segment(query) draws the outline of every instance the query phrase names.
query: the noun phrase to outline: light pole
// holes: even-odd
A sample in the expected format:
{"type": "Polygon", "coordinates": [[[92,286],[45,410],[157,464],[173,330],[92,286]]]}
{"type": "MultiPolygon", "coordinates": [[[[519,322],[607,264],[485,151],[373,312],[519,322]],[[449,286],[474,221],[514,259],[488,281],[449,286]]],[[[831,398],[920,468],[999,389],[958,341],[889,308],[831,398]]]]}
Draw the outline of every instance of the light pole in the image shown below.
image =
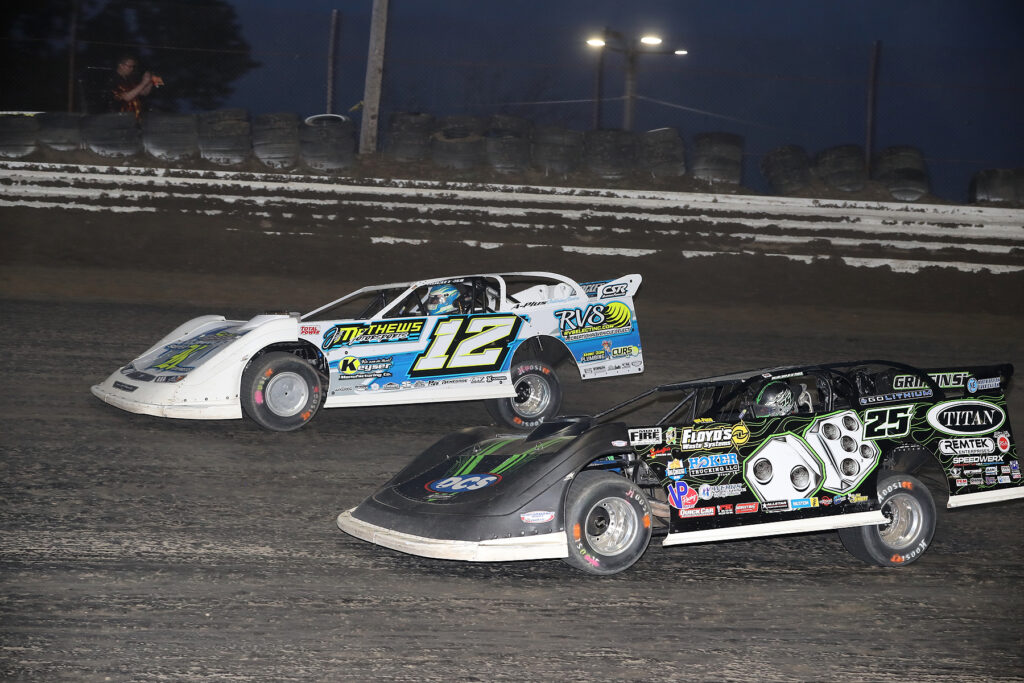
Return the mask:
{"type": "Polygon", "coordinates": [[[624,54],[626,62],[625,69],[625,91],[623,121],[623,130],[632,130],[636,95],[636,69],[637,59],[640,54],[662,54],[685,55],[688,51],[680,49],[662,49],[657,47],[663,42],[660,37],[652,34],[646,34],[637,39],[629,38],[620,32],[606,28],[601,35],[590,38],[585,42],[593,48],[600,50],[595,88],[595,101],[594,124],[595,129],[600,128],[601,122],[601,107],[603,96],[603,66],[604,52],[606,48],[624,54]]]}

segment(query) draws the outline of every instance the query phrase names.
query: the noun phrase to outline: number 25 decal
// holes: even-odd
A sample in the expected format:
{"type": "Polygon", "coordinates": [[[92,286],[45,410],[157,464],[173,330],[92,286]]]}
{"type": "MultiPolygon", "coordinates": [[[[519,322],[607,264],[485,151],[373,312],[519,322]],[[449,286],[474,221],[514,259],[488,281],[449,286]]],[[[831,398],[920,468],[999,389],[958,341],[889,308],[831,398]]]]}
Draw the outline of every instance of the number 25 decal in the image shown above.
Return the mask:
{"type": "Polygon", "coordinates": [[[412,377],[472,372],[498,371],[509,352],[509,345],[517,336],[522,320],[515,315],[480,315],[471,317],[455,316],[440,321],[432,331],[427,349],[416,358],[409,373],[412,377]]]}
{"type": "Polygon", "coordinates": [[[914,410],[913,404],[866,410],[864,414],[865,422],[864,435],[866,439],[892,438],[907,435],[910,430],[910,423],[914,410]]]}

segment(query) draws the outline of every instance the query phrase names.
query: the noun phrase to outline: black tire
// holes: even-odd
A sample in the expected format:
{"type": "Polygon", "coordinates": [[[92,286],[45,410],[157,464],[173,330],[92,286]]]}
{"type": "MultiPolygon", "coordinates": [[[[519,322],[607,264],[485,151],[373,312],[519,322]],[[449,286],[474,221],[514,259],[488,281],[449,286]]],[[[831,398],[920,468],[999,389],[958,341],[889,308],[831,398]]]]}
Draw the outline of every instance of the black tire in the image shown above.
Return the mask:
{"type": "Polygon", "coordinates": [[[290,431],[300,428],[314,417],[323,399],[319,374],[309,363],[290,353],[282,352],[269,352],[257,358],[243,371],[240,396],[243,411],[260,426],[273,431],[290,431]]]}
{"type": "Polygon", "coordinates": [[[607,472],[585,471],[577,475],[571,486],[566,499],[565,527],[569,547],[568,564],[587,573],[599,575],[611,575],[622,571],[633,565],[646,552],[652,533],[650,505],[641,491],[634,483],[620,475],[607,472]]]}
{"type": "Polygon", "coordinates": [[[486,400],[485,405],[489,413],[499,424],[516,429],[532,429],[547,419],[556,415],[560,407],[562,393],[559,381],[553,368],[539,360],[525,360],[514,365],[511,369],[512,382],[517,393],[516,397],[486,400]]]}
{"type": "Polygon", "coordinates": [[[921,557],[931,542],[935,530],[937,515],[933,498],[929,490],[919,479],[904,473],[883,473],[880,477],[877,489],[882,512],[891,520],[886,524],[840,529],[839,536],[847,550],[857,558],[870,564],[889,567],[899,567],[908,565],[921,557]]]}

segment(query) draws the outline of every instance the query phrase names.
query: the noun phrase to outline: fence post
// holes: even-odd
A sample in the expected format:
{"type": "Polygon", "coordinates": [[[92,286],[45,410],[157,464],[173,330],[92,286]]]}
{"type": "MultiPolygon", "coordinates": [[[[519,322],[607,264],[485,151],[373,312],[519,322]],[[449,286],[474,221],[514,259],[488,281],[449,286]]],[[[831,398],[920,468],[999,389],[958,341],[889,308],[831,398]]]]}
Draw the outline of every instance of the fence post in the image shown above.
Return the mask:
{"type": "Polygon", "coordinates": [[[363,113],[360,135],[359,155],[371,154],[376,152],[379,122],[379,112],[385,45],[388,5],[388,0],[373,0],[367,69],[364,88],[363,113]]]}

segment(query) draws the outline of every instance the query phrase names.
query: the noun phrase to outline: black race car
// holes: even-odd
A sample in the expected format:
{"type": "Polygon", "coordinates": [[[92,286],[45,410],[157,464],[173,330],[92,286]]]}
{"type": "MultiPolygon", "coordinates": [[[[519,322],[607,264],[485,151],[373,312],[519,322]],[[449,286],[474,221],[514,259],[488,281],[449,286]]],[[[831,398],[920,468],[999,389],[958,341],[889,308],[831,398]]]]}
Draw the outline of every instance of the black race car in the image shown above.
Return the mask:
{"type": "Polygon", "coordinates": [[[938,466],[948,483],[948,508],[1024,497],[1024,485],[1004,398],[1013,369],[1010,364],[923,370],[892,361],[860,361],[764,369],[659,386],[595,416],[557,418],[524,435],[495,433],[495,428],[470,428],[446,436],[422,453],[372,496],[338,517],[338,527],[355,537],[407,553],[454,560],[495,561],[559,558],[591,574],[615,574],[637,562],[655,533],[668,545],[836,529],[848,551],[866,562],[901,567],[918,559],[931,543],[936,517],[932,494],[914,474],[923,467],[938,466]],[[620,416],[659,408],[662,417],[629,427],[620,416]]]}

